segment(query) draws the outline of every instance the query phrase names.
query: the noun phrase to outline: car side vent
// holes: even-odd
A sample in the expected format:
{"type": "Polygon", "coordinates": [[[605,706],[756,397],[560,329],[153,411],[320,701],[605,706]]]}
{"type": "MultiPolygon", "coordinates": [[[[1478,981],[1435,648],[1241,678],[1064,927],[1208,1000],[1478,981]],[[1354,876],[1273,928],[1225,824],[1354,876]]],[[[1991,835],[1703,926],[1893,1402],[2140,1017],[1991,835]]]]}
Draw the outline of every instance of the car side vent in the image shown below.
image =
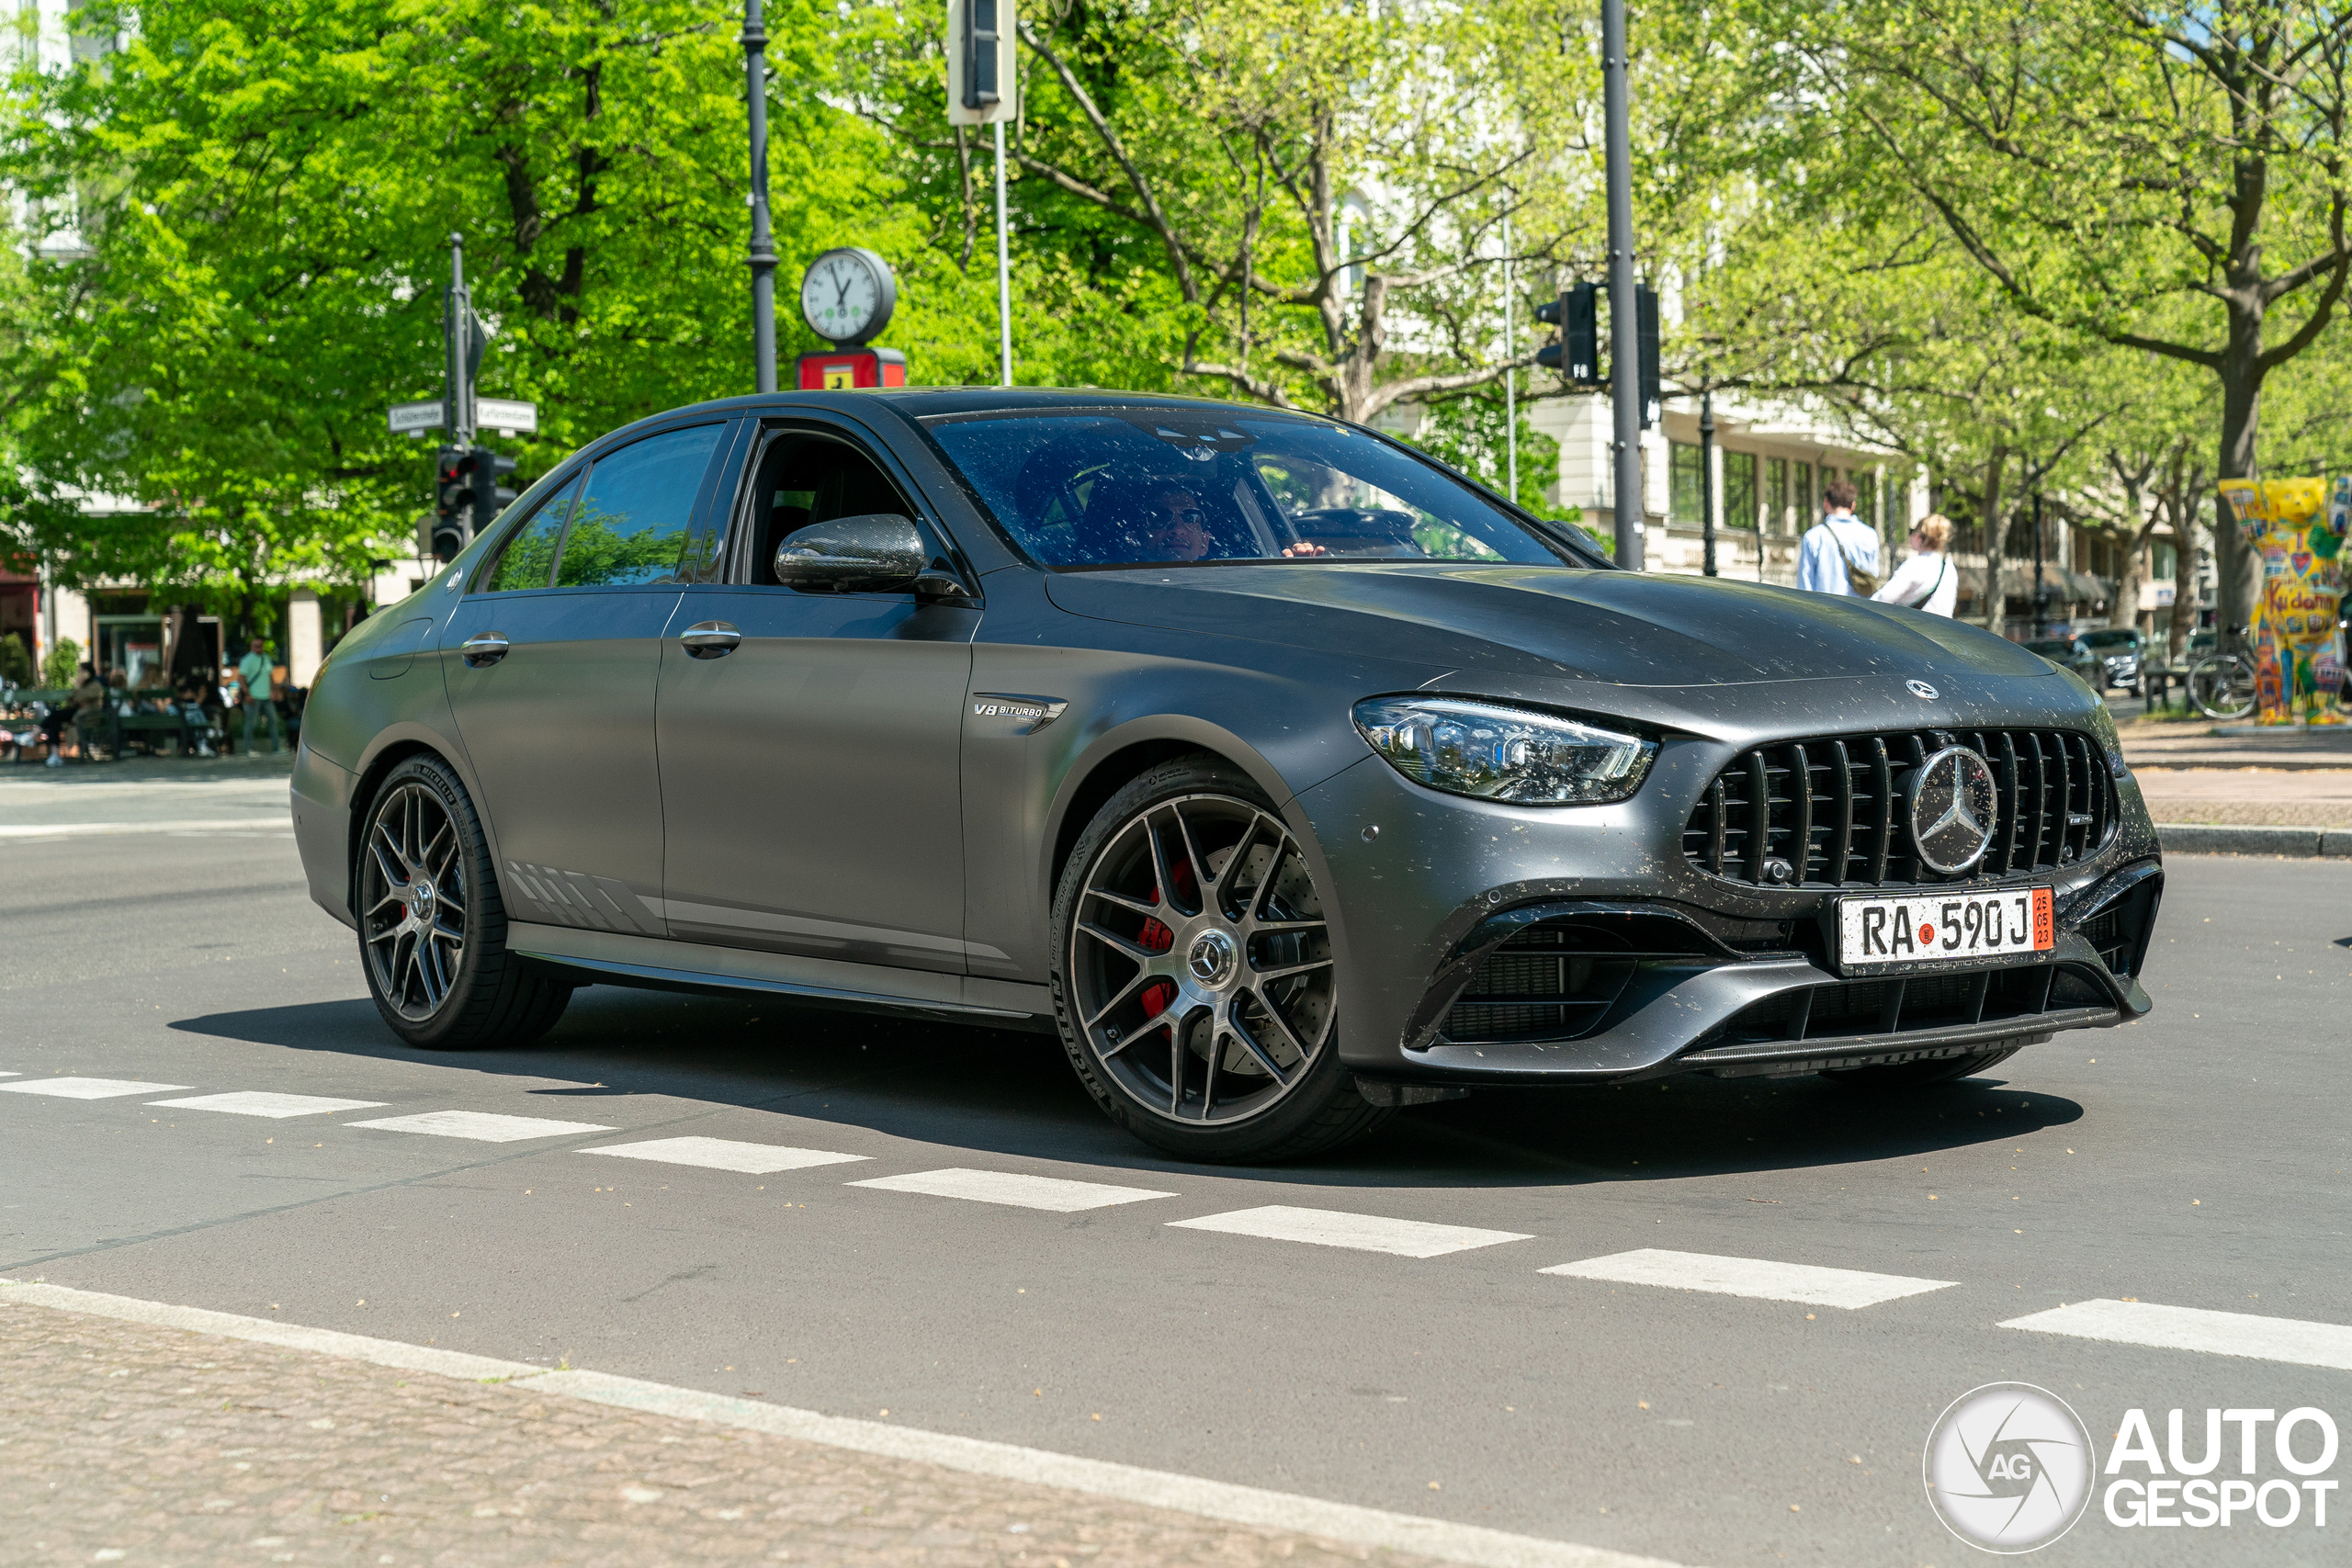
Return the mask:
{"type": "Polygon", "coordinates": [[[2000,792],[1992,845],[1972,874],[1996,876],[2055,869],[2091,854],[2117,828],[2119,800],[2100,747],[2089,735],[2064,730],[1961,730],[1881,733],[1777,742],[1746,751],[1713,780],[1689,818],[1682,844],[1689,863],[1711,874],[1760,886],[1877,886],[1945,881],[1921,865],[1913,844],[1903,801],[1908,773],[1936,751],[1952,744],[1974,749],[1991,765],[2000,792]]]}

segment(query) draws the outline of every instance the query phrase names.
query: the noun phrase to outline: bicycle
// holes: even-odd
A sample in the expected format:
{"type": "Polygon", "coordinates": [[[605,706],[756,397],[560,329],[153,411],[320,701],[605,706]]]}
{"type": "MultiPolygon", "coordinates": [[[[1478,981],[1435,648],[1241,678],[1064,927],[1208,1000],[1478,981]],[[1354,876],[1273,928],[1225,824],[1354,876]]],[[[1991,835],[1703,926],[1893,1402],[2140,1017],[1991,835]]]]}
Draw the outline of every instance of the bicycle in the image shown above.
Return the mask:
{"type": "Polygon", "coordinates": [[[2254,661],[2242,651],[2249,627],[2231,628],[2214,652],[2197,661],[2188,671],[2187,685],[2189,701],[2206,716],[2222,720],[2242,719],[2254,711],[2257,699],[2254,661]]]}

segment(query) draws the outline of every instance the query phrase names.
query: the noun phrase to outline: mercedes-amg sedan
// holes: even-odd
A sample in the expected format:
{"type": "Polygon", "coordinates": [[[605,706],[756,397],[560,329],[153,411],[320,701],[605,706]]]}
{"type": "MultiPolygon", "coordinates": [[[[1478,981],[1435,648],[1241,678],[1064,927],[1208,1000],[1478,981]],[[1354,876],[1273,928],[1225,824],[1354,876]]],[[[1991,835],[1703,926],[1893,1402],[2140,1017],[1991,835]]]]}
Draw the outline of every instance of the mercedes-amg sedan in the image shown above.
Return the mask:
{"type": "Polygon", "coordinates": [[[752,991],[1057,1032],[1078,1075],[1112,1119],[1160,1148],[1204,1160],[1296,1157],[1364,1132],[1398,1106],[1487,1088],[1813,1072],[1857,1088],[1908,1088],[1966,1076],[2059,1031],[2127,1022],[2151,1006],[2137,978],[2163,883],[2156,840],[2105,710],[2080,681],[1994,635],[1906,609],[1747,583],[1621,571],[1575,527],[1539,520],[1408,446],[1363,428],[1254,407],[1098,393],[959,389],[737,398],[662,413],[594,442],[537,483],[422,590],[347,636],[314,683],[293,784],[293,814],[313,897],[356,931],[366,977],[389,1028],[420,1048],[517,1044],[548,1029],[582,984],[752,991]]]}

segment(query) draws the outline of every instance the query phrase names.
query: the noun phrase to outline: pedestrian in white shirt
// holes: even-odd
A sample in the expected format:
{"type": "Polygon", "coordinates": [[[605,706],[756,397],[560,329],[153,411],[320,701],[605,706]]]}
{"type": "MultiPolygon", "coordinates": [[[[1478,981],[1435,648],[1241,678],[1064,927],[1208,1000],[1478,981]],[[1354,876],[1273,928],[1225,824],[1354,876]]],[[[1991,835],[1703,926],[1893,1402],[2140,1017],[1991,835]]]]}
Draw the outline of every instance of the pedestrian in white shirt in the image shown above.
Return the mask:
{"type": "Polygon", "coordinates": [[[1913,554],[1871,597],[1876,601],[1904,605],[1947,617],[1954,615],[1958,587],[1957,573],[1951,566],[1945,550],[1954,525],[1939,514],[1931,514],[1915,526],[1908,536],[1913,554]]]}
{"type": "Polygon", "coordinates": [[[1874,529],[1853,514],[1857,491],[1849,481],[1838,479],[1824,487],[1825,519],[1806,532],[1801,545],[1796,586],[1801,590],[1839,595],[1869,595],[1880,585],[1880,541],[1874,529]]]}

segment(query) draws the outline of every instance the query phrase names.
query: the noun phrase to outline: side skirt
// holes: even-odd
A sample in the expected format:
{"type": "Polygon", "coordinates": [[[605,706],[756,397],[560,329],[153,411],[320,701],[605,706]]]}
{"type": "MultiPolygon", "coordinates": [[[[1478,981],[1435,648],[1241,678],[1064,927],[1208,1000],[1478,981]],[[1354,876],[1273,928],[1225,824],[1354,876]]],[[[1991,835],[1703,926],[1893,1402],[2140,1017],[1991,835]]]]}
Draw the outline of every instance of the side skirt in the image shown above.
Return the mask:
{"type": "Polygon", "coordinates": [[[830,1005],[922,1014],[955,1021],[1052,1032],[1051,993],[1041,986],[512,920],[508,929],[508,947],[519,956],[570,972],[582,981],[708,994],[783,994],[830,1005]]]}

